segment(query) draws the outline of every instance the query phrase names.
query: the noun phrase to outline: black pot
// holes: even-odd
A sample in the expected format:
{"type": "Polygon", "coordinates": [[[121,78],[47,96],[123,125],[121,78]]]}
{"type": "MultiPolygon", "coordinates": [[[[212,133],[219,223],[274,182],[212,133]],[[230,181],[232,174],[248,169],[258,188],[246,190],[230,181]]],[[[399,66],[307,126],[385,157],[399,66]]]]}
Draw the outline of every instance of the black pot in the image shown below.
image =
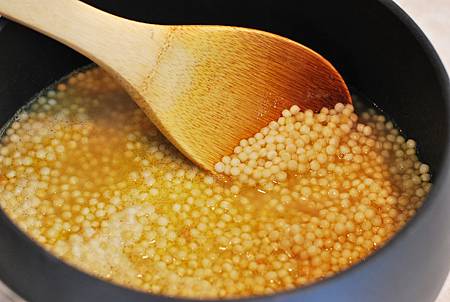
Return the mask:
{"type": "MultiPolygon", "coordinates": [[[[411,137],[419,141],[420,158],[431,165],[434,176],[434,185],[425,205],[411,222],[385,247],[358,265],[325,281],[303,288],[270,296],[243,300],[255,301],[350,302],[433,302],[439,292],[450,266],[450,196],[449,159],[447,155],[449,146],[449,113],[450,91],[448,78],[440,61],[432,47],[418,27],[390,0],[344,0],[340,1],[322,0],[308,1],[270,0],[240,1],[236,0],[134,1],[86,1],[109,12],[125,17],[150,23],[173,24],[223,24],[257,28],[287,36],[316,50],[332,62],[350,85],[378,104],[411,137]]],[[[98,280],[63,263],[42,249],[25,235],[0,210],[0,279],[28,301],[58,302],[139,301],[183,301],[138,292],[98,280]]],[[[0,124],[4,124],[36,93],[70,71],[88,63],[88,60],[64,46],[30,30],[5,20],[0,20],[0,124]]]]}

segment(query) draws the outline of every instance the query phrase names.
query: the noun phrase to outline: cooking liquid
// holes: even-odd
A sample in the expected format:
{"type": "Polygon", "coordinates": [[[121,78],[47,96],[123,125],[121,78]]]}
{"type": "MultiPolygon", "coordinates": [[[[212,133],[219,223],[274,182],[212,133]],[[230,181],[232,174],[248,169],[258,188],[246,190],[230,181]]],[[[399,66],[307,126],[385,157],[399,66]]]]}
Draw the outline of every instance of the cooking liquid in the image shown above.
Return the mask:
{"type": "Polygon", "coordinates": [[[335,274],[362,260],[392,237],[415,213],[431,186],[428,166],[419,162],[412,141],[400,140],[401,134],[385,118],[372,110],[360,115],[360,122],[372,126],[373,132],[363,140],[361,135],[344,137],[340,142],[357,144],[362,162],[347,160],[337,153],[328,157],[335,168],[324,175],[309,170],[301,174],[290,173],[286,181],[274,182],[270,190],[240,184],[237,179],[225,182],[198,168],[185,158],[168,142],[121,88],[99,68],[75,73],[46,91],[17,116],[4,133],[0,147],[0,205],[18,226],[45,248],[68,263],[88,273],[118,284],[153,293],[197,298],[234,297],[268,294],[301,286],[335,274]]]}

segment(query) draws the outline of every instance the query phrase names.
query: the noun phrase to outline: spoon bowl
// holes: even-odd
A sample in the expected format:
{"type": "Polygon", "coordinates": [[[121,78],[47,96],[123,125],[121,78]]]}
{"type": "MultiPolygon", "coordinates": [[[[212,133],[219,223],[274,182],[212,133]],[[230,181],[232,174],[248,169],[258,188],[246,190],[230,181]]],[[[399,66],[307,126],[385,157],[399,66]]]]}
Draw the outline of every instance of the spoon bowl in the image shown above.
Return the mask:
{"type": "Polygon", "coordinates": [[[302,109],[319,110],[323,107],[331,107],[338,103],[351,103],[351,99],[345,82],[333,66],[316,52],[298,43],[274,34],[252,29],[221,26],[169,26],[149,24],[132,21],[109,14],[76,0],[14,0],[0,0],[0,14],[45,34],[71,47],[86,56],[116,77],[151,120],[161,131],[184,155],[203,168],[214,172],[214,165],[225,155],[230,154],[241,139],[249,137],[280,116],[281,112],[295,104],[302,109]]]}

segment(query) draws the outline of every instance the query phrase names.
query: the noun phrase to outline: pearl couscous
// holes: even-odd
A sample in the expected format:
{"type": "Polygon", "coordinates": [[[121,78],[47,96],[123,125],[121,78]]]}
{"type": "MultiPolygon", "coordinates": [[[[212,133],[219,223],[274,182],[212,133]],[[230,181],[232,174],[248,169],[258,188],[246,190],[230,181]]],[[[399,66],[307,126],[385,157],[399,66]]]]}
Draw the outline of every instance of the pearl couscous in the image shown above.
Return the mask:
{"type": "Polygon", "coordinates": [[[227,181],[199,169],[180,154],[157,130],[117,84],[101,70],[96,68],[74,74],[46,91],[10,123],[0,142],[0,205],[25,232],[58,257],[86,272],[118,284],[157,294],[201,298],[225,298],[268,294],[298,287],[333,275],[360,261],[384,244],[415,214],[431,187],[429,166],[418,161],[415,141],[404,138],[392,122],[371,109],[357,115],[351,105],[338,104],[332,109],[323,109],[318,113],[300,110],[297,106],[284,110],[281,117],[250,138],[243,139],[233,152],[215,165],[216,173],[226,175],[227,181]]]}

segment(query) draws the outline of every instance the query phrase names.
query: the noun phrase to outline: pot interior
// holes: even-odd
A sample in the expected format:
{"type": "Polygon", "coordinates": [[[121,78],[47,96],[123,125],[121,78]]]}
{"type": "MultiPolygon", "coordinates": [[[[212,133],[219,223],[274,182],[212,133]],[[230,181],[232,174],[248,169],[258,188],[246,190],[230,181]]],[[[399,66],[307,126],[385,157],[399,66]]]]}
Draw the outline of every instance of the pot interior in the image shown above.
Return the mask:
{"type": "MultiPolygon", "coordinates": [[[[448,132],[448,116],[444,84],[437,74],[435,61],[430,55],[430,50],[424,49],[414,34],[407,30],[396,16],[386,10],[376,1],[348,1],[344,3],[336,1],[300,1],[296,2],[263,0],[255,1],[164,1],[159,2],[90,0],[85,2],[117,15],[144,22],[163,24],[219,24],[258,28],[291,38],[317,51],[329,60],[339,71],[350,86],[375,103],[409,136],[418,142],[420,159],[430,165],[435,177],[439,176],[446,151],[448,132]]],[[[38,92],[63,76],[80,67],[91,63],[87,59],[66,47],[44,36],[16,24],[3,21],[0,25],[0,125],[5,123],[38,92]]],[[[67,280],[97,291],[90,299],[115,296],[119,301],[126,296],[117,288],[87,276],[81,279],[73,274],[72,269],[61,266],[59,261],[50,257],[42,250],[38,257],[28,258],[28,249],[36,247],[29,242],[17,240],[10,231],[5,232],[0,229],[0,236],[16,243],[1,251],[6,258],[19,260],[14,264],[18,271],[37,270],[29,275],[29,281],[33,280],[43,266],[56,273],[42,273],[43,279],[66,274],[67,280]]],[[[33,292],[35,296],[47,297],[49,302],[58,297],[58,293],[50,293],[35,286],[33,292]]],[[[0,263],[0,277],[10,280],[11,285],[22,283],[16,276],[3,270],[0,263]]],[[[74,301],[86,295],[73,291],[74,301]]],[[[134,301],[144,301],[143,295],[138,295],[134,301]]],[[[16,230],[15,236],[24,236],[16,230]]]]}

